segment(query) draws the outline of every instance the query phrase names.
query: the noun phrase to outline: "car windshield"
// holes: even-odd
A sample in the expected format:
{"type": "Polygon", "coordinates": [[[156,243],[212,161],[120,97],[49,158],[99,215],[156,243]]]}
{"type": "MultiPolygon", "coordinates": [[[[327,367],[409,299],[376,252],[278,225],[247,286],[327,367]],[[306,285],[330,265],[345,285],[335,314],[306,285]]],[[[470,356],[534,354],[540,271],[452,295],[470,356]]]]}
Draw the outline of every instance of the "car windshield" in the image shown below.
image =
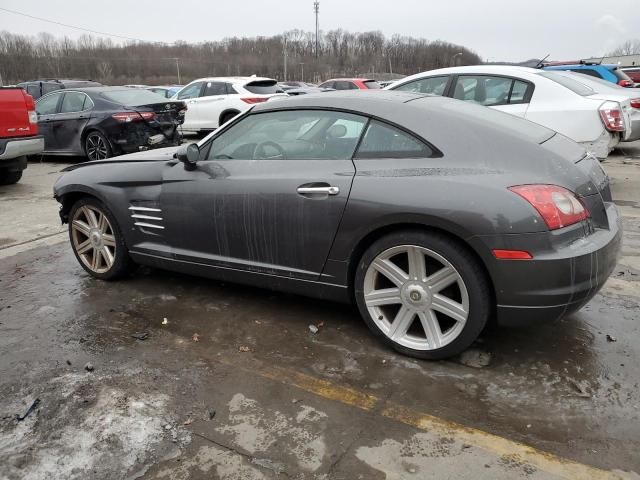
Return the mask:
{"type": "Polygon", "coordinates": [[[263,81],[258,81],[250,82],[243,87],[250,92],[256,94],[273,94],[281,92],[282,90],[277,84],[276,80],[267,80],[263,81]]]}
{"type": "Polygon", "coordinates": [[[128,89],[106,91],[102,93],[102,97],[119,104],[129,106],[136,106],[159,103],[167,100],[160,95],[144,89],[140,89],[126,88],[128,89]]]}
{"type": "Polygon", "coordinates": [[[584,96],[594,95],[596,92],[591,88],[573,79],[564,76],[556,72],[550,71],[544,71],[539,73],[540,75],[553,81],[561,85],[579,95],[584,96]]]}

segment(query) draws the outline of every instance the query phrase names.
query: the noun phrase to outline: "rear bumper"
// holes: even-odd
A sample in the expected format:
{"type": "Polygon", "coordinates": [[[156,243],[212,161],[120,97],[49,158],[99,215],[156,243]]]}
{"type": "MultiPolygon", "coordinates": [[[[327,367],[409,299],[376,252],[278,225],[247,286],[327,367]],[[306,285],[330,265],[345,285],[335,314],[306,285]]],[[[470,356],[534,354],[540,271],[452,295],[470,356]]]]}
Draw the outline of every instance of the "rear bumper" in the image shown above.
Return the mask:
{"type": "MultiPolygon", "coordinates": [[[[577,240],[568,243],[556,242],[560,246],[544,249],[541,253],[533,253],[534,259],[530,261],[503,261],[493,260],[488,266],[495,287],[498,323],[504,325],[515,325],[545,320],[556,320],[580,309],[600,290],[616,266],[621,247],[622,235],[622,221],[615,206],[609,202],[606,209],[610,229],[600,229],[577,240]]],[[[516,245],[534,244],[540,241],[533,238],[513,238],[505,242],[511,245],[503,248],[517,248],[516,245]]],[[[528,250],[534,252],[535,247],[528,250]]]]}
{"type": "Polygon", "coordinates": [[[2,142],[4,145],[4,149],[0,144],[0,164],[2,164],[6,161],[29,155],[33,155],[41,153],[44,149],[44,136],[34,136],[36,137],[18,138],[11,138],[2,142]]]}
{"type": "Polygon", "coordinates": [[[631,116],[631,133],[629,137],[622,141],[626,142],[630,142],[635,141],[640,139],[640,110],[636,110],[631,116]]]}

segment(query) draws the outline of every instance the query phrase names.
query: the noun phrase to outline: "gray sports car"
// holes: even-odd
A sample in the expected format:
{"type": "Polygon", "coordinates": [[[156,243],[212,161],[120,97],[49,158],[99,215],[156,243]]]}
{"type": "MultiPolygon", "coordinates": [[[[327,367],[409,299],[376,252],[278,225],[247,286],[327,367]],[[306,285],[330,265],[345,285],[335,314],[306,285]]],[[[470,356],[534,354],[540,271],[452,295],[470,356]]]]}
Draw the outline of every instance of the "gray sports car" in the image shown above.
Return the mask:
{"type": "Polygon", "coordinates": [[[470,345],[492,317],[504,325],[555,319],[580,309],[600,289],[615,266],[622,236],[621,221],[611,198],[608,178],[595,158],[571,140],[545,128],[510,115],[455,100],[408,92],[326,92],[256,105],[198,143],[139,153],[70,166],[54,187],[63,222],[68,222],[72,249],[83,268],[97,279],[110,280],[123,276],[135,263],[355,304],[372,331],[396,350],[416,357],[438,359],[457,354],[470,345]]]}

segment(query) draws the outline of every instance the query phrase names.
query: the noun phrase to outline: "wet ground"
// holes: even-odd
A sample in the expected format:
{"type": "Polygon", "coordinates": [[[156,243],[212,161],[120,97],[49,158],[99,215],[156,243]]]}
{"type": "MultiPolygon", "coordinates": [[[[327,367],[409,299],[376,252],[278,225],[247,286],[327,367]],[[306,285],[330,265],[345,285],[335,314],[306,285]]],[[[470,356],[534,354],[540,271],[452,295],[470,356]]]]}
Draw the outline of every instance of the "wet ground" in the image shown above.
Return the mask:
{"type": "Polygon", "coordinates": [[[127,281],[108,283],[94,281],[79,267],[57,222],[56,205],[49,190],[63,162],[31,163],[20,185],[0,188],[0,478],[272,479],[611,478],[640,478],[640,403],[640,145],[632,145],[605,162],[626,227],[623,257],[607,285],[582,311],[562,321],[525,328],[486,331],[469,355],[490,363],[478,369],[459,359],[440,362],[415,361],[389,351],[372,337],[352,307],[143,268],[127,281]],[[15,415],[24,415],[37,398],[38,403],[23,421],[15,415]],[[308,325],[319,327],[314,335],[308,325]]]}

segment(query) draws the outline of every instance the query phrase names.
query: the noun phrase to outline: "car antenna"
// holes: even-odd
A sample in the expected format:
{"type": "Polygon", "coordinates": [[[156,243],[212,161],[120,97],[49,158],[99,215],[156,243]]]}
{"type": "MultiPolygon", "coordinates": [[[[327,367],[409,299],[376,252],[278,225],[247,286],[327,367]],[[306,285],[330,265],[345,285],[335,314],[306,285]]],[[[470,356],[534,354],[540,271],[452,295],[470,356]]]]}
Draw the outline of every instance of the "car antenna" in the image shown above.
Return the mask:
{"type": "Polygon", "coordinates": [[[542,59],[541,59],[535,67],[536,68],[540,68],[542,67],[544,62],[550,55],[550,53],[549,53],[542,59]]]}

